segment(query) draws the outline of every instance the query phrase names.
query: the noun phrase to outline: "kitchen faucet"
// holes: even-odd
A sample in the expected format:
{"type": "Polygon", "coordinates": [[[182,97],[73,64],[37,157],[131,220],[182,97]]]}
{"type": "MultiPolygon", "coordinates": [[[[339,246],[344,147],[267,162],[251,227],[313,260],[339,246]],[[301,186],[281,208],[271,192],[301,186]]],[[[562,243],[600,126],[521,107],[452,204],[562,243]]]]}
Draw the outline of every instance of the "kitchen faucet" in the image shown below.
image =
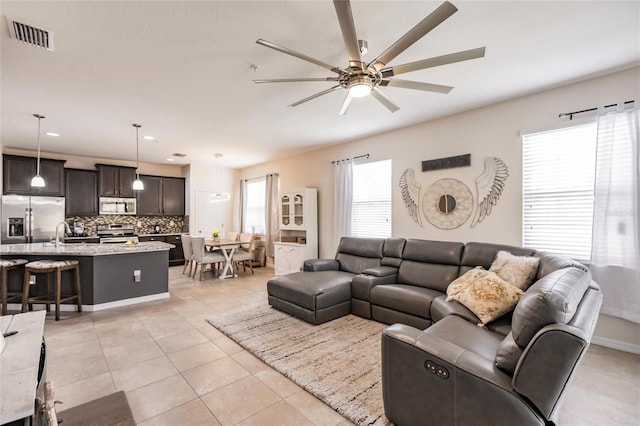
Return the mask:
{"type": "Polygon", "coordinates": [[[64,225],[65,231],[69,234],[71,234],[71,230],[69,226],[66,221],[62,221],[56,225],[56,231],[55,246],[56,248],[59,247],[60,243],[59,234],[59,229],[60,225],[64,225]]]}

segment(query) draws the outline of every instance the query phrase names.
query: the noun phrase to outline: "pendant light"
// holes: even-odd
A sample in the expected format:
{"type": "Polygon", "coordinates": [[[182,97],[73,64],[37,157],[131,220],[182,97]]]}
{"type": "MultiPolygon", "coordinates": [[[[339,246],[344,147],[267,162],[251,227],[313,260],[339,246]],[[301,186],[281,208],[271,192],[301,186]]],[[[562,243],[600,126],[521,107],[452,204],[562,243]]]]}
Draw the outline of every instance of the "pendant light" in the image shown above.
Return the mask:
{"type": "Polygon", "coordinates": [[[44,179],[40,175],[40,121],[46,117],[37,113],[32,115],[38,119],[38,132],[37,139],[38,143],[37,154],[37,168],[36,175],[32,178],[31,182],[31,186],[40,188],[45,187],[45,183],[44,179]]]}
{"type": "Polygon", "coordinates": [[[140,180],[139,175],[138,169],[139,165],[139,128],[142,126],[139,124],[132,124],[134,125],[132,126],[136,128],[136,178],[133,183],[133,190],[137,191],[142,190],[144,190],[144,185],[142,181],[140,180]]]}

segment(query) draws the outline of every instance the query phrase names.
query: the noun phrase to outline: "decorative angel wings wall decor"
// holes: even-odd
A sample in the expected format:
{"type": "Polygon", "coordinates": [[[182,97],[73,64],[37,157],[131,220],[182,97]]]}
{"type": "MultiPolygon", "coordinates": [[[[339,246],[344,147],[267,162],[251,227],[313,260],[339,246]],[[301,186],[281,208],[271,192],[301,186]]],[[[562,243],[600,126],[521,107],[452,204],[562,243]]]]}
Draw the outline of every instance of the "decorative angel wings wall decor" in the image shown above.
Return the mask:
{"type": "Polygon", "coordinates": [[[509,175],[507,165],[500,159],[496,157],[487,157],[485,160],[485,169],[483,173],[475,179],[477,190],[477,208],[470,227],[473,227],[480,222],[487,216],[491,214],[492,208],[496,204],[502,193],[504,188],[506,179],[509,175]]]}
{"type": "Polygon", "coordinates": [[[403,199],[411,217],[422,227],[423,226],[419,211],[419,205],[421,185],[416,182],[413,168],[408,168],[401,174],[399,185],[400,186],[403,199]]]}

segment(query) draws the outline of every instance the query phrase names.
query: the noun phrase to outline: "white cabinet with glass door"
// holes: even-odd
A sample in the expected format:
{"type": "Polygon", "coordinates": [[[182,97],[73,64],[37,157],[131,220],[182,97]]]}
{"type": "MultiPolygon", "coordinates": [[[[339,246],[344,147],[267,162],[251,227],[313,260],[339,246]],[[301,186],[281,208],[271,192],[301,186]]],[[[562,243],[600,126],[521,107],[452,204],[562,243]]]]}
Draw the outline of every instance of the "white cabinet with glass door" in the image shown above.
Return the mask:
{"type": "Polygon", "coordinates": [[[317,258],[318,254],[317,196],[317,188],[296,188],[280,192],[280,204],[281,218],[280,227],[281,241],[274,243],[274,250],[275,274],[280,275],[299,271],[303,264],[304,260],[317,258]]]}

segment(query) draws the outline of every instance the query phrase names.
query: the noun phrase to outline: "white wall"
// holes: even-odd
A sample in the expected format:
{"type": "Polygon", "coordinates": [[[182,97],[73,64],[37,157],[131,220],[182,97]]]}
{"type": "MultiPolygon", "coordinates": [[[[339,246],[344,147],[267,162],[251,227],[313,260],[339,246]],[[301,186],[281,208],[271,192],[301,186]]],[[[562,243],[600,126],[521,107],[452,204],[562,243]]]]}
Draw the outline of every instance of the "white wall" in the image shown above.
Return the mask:
{"type": "Polygon", "coordinates": [[[189,191],[187,199],[188,210],[190,213],[189,229],[190,233],[195,234],[196,232],[195,226],[197,218],[195,216],[197,211],[196,207],[197,195],[198,191],[217,192],[225,192],[230,193],[231,199],[225,203],[225,230],[230,231],[239,230],[240,226],[239,221],[239,204],[238,200],[239,188],[239,170],[203,163],[192,163],[186,171],[189,191]]]}
{"type": "MultiPolygon", "coordinates": [[[[521,131],[558,125],[568,118],[558,119],[558,113],[578,110],[640,98],[640,66],[630,69],[559,87],[364,139],[354,141],[243,169],[240,178],[248,178],[275,172],[280,173],[281,187],[306,186],[319,188],[319,211],[320,257],[333,257],[335,252],[332,205],[333,201],[333,160],[369,153],[371,161],[391,158],[393,162],[393,236],[456,241],[479,241],[520,245],[522,241],[522,202],[521,131]],[[509,166],[509,175],[504,192],[490,216],[474,228],[470,228],[471,219],[455,230],[443,230],[436,228],[423,218],[423,228],[413,221],[405,208],[398,185],[401,173],[407,168],[413,168],[423,191],[437,180],[445,177],[458,179],[467,185],[475,196],[475,178],[483,172],[485,156],[500,157],[509,166]],[[471,153],[471,167],[421,173],[421,160],[471,153]]],[[[631,323],[622,325],[618,319],[607,317],[601,321],[597,330],[598,335],[624,340],[640,347],[640,326],[631,323]]]]}

